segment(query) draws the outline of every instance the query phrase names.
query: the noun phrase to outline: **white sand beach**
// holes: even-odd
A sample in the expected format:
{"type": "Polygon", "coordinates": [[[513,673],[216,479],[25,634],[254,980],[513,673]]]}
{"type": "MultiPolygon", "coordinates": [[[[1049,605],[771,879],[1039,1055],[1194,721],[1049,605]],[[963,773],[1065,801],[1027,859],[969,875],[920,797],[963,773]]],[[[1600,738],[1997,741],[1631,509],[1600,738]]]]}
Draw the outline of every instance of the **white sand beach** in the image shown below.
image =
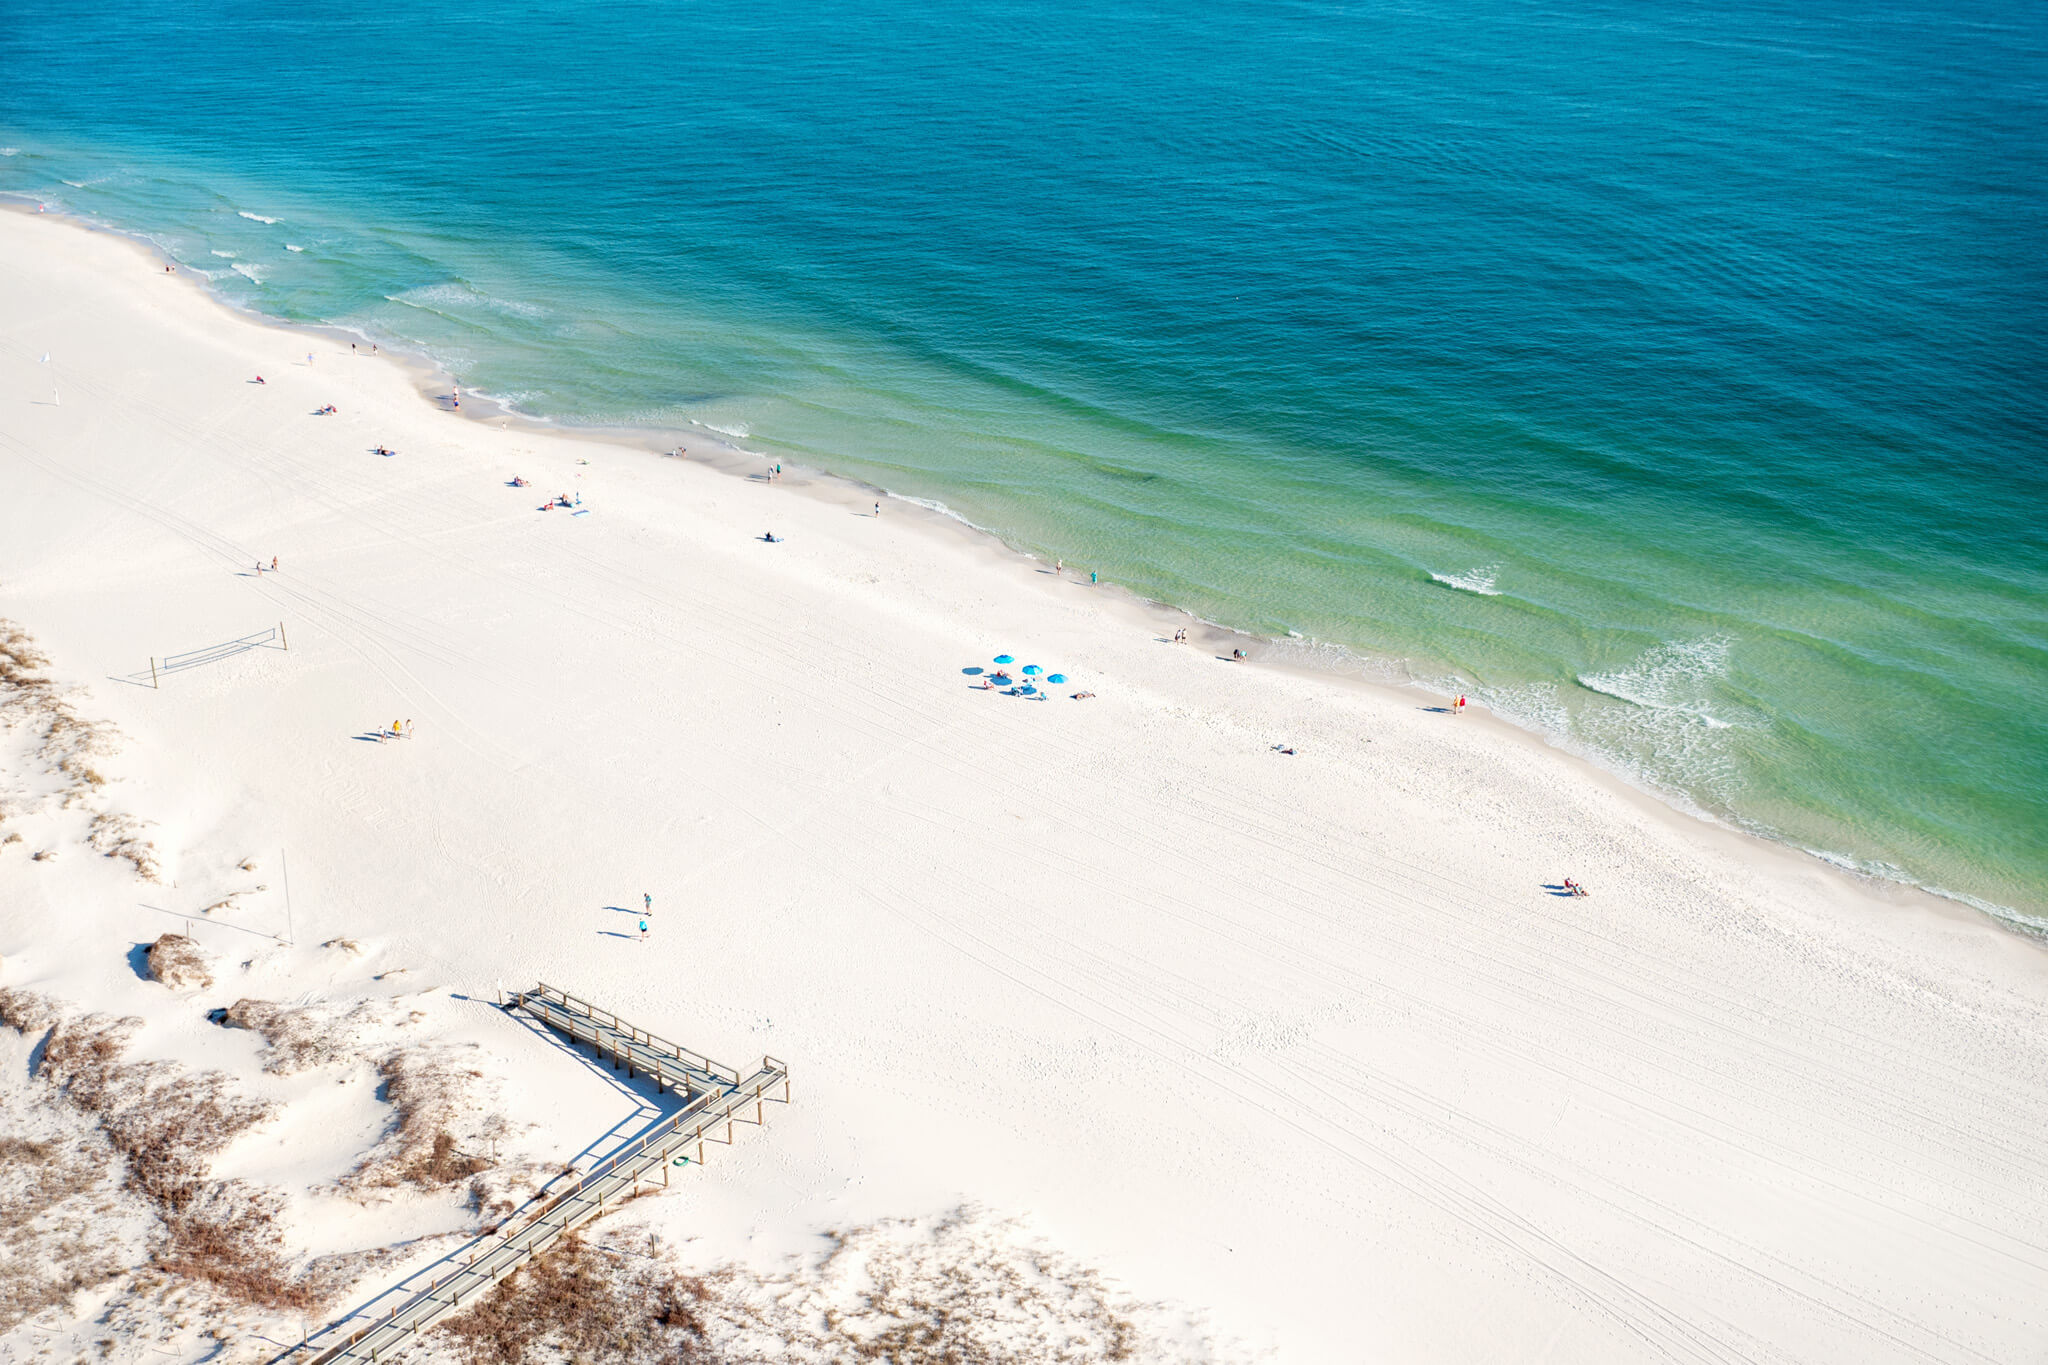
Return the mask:
{"type": "MultiPolygon", "coordinates": [[[[1,753],[0,986],[143,1022],[133,1054],[226,1072],[279,1108],[215,1157],[213,1173],[276,1187],[295,1257],[361,1250],[477,1226],[455,1193],[354,1198],[339,1184],[388,1123],[374,1074],[264,1075],[255,1035],[206,1021],[237,999],[416,1009],[415,1032],[461,1048],[532,1163],[603,1155],[646,1101],[492,1001],[543,979],[742,1069],[769,1052],[789,1065],[793,1103],[616,1219],[659,1232],[690,1265],[778,1269],[819,1255],[828,1230],[979,1208],[1187,1326],[1187,1357],[1330,1361],[2048,1361],[2048,953],[1959,908],[1691,818],[1483,713],[1453,718],[1432,695],[1226,658],[1242,641],[1015,554],[933,512],[793,470],[781,481],[440,410],[397,363],[232,313],[124,238],[12,212],[0,220],[0,616],[31,637],[78,717],[116,729],[87,788],[52,770],[18,709],[1,753]],[[174,992],[137,969],[135,953],[190,915],[216,984],[174,992]],[[980,689],[970,672],[1004,652],[1068,678],[1045,703],[980,689]],[[95,815],[131,815],[160,872],[90,847],[95,815]]],[[[267,1359],[297,1339],[298,1316],[192,1298],[184,1320],[106,1317],[110,1279],[0,1335],[0,1359],[121,1341],[119,1359],[267,1359]]],[[[33,1033],[0,1032],[10,1107],[28,1112],[33,1033]]],[[[342,1312],[450,1244],[428,1240],[361,1274],[342,1312]]]]}

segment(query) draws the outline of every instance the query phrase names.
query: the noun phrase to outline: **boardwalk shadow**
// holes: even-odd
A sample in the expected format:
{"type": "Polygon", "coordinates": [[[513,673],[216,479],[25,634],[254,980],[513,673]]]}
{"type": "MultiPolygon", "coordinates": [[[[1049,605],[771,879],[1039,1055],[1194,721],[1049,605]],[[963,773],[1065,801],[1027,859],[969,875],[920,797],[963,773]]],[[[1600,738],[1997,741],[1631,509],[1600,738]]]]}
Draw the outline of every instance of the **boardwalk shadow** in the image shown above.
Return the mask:
{"type": "Polygon", "coordinates": [[[629,1077],[624,1069],[613,1066],[605,1057],[586,1051],[586,1045],[572,1045],[567,1038],[525,1012],[506,1008],[503,1012],[528,1033],[540,1037],[559,1048],[568,1048],[617,1094],[635,1104],[635,1110],[585,1144],[572,1160],[578,1162],[632,1141],[687,1106],[700,1093],[672,1086],[665,1094],[657,1092],[654,1077],[642,1074],[629,1077]]]}

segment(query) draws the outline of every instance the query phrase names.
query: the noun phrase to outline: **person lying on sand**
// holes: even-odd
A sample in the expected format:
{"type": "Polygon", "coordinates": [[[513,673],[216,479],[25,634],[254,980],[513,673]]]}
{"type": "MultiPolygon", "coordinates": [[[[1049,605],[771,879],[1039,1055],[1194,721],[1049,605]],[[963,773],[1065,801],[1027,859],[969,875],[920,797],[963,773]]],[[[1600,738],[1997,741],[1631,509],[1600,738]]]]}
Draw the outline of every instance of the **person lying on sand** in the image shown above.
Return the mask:
{"type": "Polygon", "coordinates": [[[1078,700],[1095,698],[1096,694],[1091,691],[1084,691],[1073,694],[1072,699],[1078,700]]]}

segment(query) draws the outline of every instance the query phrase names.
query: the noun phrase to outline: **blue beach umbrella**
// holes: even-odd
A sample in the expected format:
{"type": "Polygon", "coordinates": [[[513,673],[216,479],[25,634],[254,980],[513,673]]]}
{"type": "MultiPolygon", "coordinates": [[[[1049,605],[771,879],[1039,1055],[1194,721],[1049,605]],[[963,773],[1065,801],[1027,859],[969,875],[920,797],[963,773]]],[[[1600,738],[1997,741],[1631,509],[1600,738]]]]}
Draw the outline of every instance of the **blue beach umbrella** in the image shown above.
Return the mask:
{"type": "Polygon", "coordinates": [[[1000,665],[1006,665],[1014,662],[1014,657],[1009,654],[1003,654],[995,656],[993,662],[1000,665]]]}
{"type": "Polygon", "coordinates": [[[1019,688],[1020,693],[1029,694],[1035,693],[1037,689],[1032,684],[1026,683],[1019,688]]]}
{"type": "Polygon", "coordinates": [[[1034,664],[1025,666],[1021,671],[1028,676],[1038,676],[1042,671],[1041,667],[1034,664]]]}
{"type": "Polygon", "coordinates": [[[1067,681],[1064,675],[1060,674],[1050,674],[1046,679],[1047,682],[1053,684],[1063,684],[1067,681]]]}

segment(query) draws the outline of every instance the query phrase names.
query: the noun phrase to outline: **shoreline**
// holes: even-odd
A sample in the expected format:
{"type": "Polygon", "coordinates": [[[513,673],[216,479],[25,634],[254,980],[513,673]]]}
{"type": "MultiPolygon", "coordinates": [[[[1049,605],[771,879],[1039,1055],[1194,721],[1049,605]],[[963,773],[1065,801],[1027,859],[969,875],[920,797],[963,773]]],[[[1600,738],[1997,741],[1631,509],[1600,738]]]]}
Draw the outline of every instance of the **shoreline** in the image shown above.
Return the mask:
{"type": "MultiPolygon", "coordinates": [[[[786,1059],[799,1101],[707,1170],[620,1218],[664,1232],[700,1268],[816,1250],[830,1230],[969,1204],[1020,1214],[1144,1301],[1188,1304],[1285,1358],[1497,1359],[1507,1343],[1553,1342],[1579,1360],[1638,1359],[1647,1334],[1815,1359],[1993,1359],[2039,1336],[2048,1272],[2036,1246],[2048,1175],[2026,1138],[2048,1119],[2048,956],[2009,930],[1686,815],[1498,717],[1437,715],[1421,692],[1274,662],[1241,669],[1160,639],[1187,618],[1073,581],[935,514],[882,516],[822,478],[802,496],[570,432],[442,421],[403,367],[361,366],[136,262],[132,238],[0,220],[22,266],[0,265],[0,455],[22,492],[0,508],[0,613],[33,632],[84,715],[121,731],[90,799],[147,824],[162,884],[94,850],[69,805],[39,798],[16,730],[2,752],[26,846],[0,847],[0,983],[147,1020],[146,1055],[253,1074],[251,1042],[205,1022],[205,1005],[416,995],[431,1034],[478,1040],[478,1068],[527,1105],[536,1153],[574,1151],[632,1105],[573,1060],[497,1027],[492,990],[547,979],[714,1057],[786,1059]],[[180,996],[132,970],[132,941],[189,910],[224,980],[180,996]],[[999,649],[1066,670],[1097,699],[1032,706],[970,685],[999,649]],[[290,649],[244,651],[151,687],[135,668],[288,617],[290,649]],[[537,511],[511,475],[581,492],[589,517],[537,511]],[[57,350],[64,404],[49,404],[43,349],[57,350]],[[401,743],[369,731],[417,716],[401,743]]],[[[343,1251],[464,1222],[458,1208],[337,1209],[329,1191],[348,1134],[378,1132],[375,1085],[348,1091],[348,1124],[329,1124],[325,1080],[279,1122],[334,1132],[325,1161],[280,1172],[269,1137],[224,1155],[219,1173],[285,1187],[294,1248],[343,1251]]]]}
{"type": "MultiPolygon", "coordinates": [[[[1666,815],[1823,866],[1877,896],[1913,892],[1935,913],[1986,921],[2048,952],[2048,919],[1919,880],[1902,868],[1895,875],[1858,866],[1854,858],[1808,847],[1769,827],[1750,827],[1702,808],[1682,793],[1660,787],[1560,734],[1503,717],[1478,702],[1472,715],[1569,757],[1597,776],[1666,815]]],[[[715,432],[576,425],[525,412],[483,390],[472,390],[472,406],[455,411],[443,399],[444,391],[460,387],[456,377],[428,356],[399,347],[364,358],[385,360],[409,376],[421,403],[441,414],[495,429],[590,442],[662,459],[671,446],[694,440],[689,461],[737,478],[759,481],[757,456],[715,432]]],[[[1310,639],[1267,636],[1204,618],[1184,608],[1106,582],[1091,586],[1150,628],[1199,630],[1204,648],[1335,649],[1344,661],[1330,664],[1257,659],[1261,667],[1295,671],[1365,689],[1449,699],[1418,678],[1397,682],[1367,676],[1377,666],[1399,666],[1399,656],[1368,656],[1344,645],[1310,639]]],[[[896,493],[855,477],[792,463],[793,478],[777,483],[836,507],[856,507],[887,498],[935,534],[948,535],[965,548],[1010,558],[1020,567],[1044,569],[1040,556],[1010,544],[1001,534],[926,500],[896,493]]],[[[292,333],[348,342],[379,341],[344,325],[292,321],[234,304],[181,268],[178,280],[231,316],[292,333]]],[[[176,264],[157,244],[138,233],[66,212],[47,212],[16,199],[0,197],[0,208],[120,240],[157,265],[176,264]]]]}

